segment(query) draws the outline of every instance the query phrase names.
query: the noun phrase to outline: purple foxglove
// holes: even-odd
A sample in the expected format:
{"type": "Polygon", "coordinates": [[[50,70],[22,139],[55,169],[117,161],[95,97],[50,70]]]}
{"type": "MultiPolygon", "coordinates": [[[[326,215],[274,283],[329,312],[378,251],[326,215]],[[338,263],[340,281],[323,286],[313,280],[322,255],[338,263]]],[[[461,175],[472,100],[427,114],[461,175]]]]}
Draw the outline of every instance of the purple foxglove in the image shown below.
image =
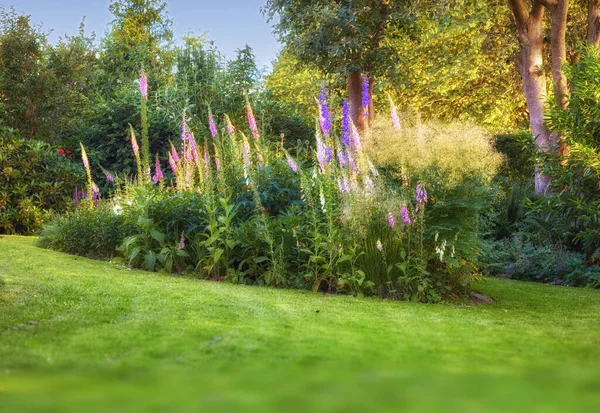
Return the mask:
{"type": "Polygon", "coordinates": [[[255,140],[259,140],[260,136],[257,127],[255,119],[252,108],[250,104],[249,100],[247,100],[247,116],[249,125],[253,136],[255,140]]]}
{"type": "Polygon", "coordinates": [[[287,162],[290,167],[294,173],[296,173],[298,172],[298,168],[296,163],[292,157],[288,154],[286,154],[287,162]]]}
{"type": "Polygon", "coordinates": [[[246,167],[250,167],[251,165],[249,154],[250,150],[249,144],[247,139],[243,134],[243,139],[242,152],[243,160],[246,167]]]}
{"type": "Polygon", "coordinates": [[[406,205],[403,205],[401,209],[401,213],[402,219],[405,224],[410,225],[412,224],[412,222],[410,218],[408,210],[406,205]]]}
{"type": "Polygon", "coordinates": [[[416,200],[418,204],[422,204],[427,203],[428,199],[428,195],[426,190],[422,184],[418,184],[416,188],[416,200]]]}
{"type": "Polygon", "coordinates": [[[134,154],[137,158],[139,155],[139,146],[135,137],[132,130],[131,139],[131,143],[134,154]]]}
{"type": "Polygon", "coordinates": [[[369,79],[367,75],[363,75],[362,80],[362,116],[365,117],[369,116],[370,97],[369,92],[369,79]]]}
{"type": "Polygon", "coordinates": [[[214,121],[211,111],[209,110],[208,118],[209,122],[209,127],[211,134],[213,138],[217,136],[217,128],[214,121]]]}
{"type": "Polygon", "coordinates": [[[139,79],[139,89],[142,96],[147,99],[148,89],[148,81],[145,73],[142,73],[139,79]]]}
{"type": "Polygon", "coordinates": [[[171,144],[171,155],[174,162],[177,163],[179,162],[179,155],[173,144],[171,144]]]}
{"type": "Polygon", "coordinates": [[[175,176],[177,173],[177,164],[173,157],[171,153],[169,153],[168,156],[170,166],[173,173],[175,176]]]}
{"type": "Polygon", "coordinates": [[[394,228],[395,224],[395,222],[392,214],[389,210],[388,212],[388,223],[391,228],[394,228]]]}
{"type": "Polygon", "coordinates": [[[160,162],[157,155],[155,162],[155,175],[157,179],[158,180],[160,181],[164,179],[164,175],[162,171],[160,166],[160,162]]]}
{"type": "Polygon", "coordinates": [[[348,99],[344,99],[343,103],[342,124],[342,134],[341,141],[344,146],[349,147],[350,145],[350,129],[349,110],[349,106],[348,99]]]}
{"type": "Polygon", "coordinates": [[[320,118],[319,117],[321,129],[325,137],[329,137],[331,129],[331,121],[329,112],[326,101],[327,97],[327,93],[326,89],[323,85],[320,90],[319,96],[320,118]]]}
{"type": "Polygon", "coordinates": [[[235,131],[235,129],[228,115],[225,115],[226,123],[226,127],[227,131],[229,134],[233,134],[235,131]]]}
{"type": "Polygon", "coordinates": [[[89,169],[89,162],[86,151],[85,150],[82,144],[81,147],[81,151],[82,161],[83,165],[86,170],[89,169]]]}

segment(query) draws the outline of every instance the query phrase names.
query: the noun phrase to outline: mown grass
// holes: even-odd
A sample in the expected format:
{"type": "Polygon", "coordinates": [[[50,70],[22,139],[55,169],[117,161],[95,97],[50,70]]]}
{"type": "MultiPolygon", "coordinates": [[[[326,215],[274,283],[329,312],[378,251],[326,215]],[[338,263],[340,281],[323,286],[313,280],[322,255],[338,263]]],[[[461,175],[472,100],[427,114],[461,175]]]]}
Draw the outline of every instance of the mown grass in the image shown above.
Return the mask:
{"type": "Polygon", "coordinates": [[[0,237],[0,245],[0,331],[0,412],[138,411],[351,412],[379,411],[402,412],[555,412],[596,411],[600,403],[600,292],[487,278],[475,287],[497,302],[480,306],[429,305],[313,294],[308,292],[248,287],[123,269],[105,262],[92,261],[35,247],[35,238],[0,237]]]}

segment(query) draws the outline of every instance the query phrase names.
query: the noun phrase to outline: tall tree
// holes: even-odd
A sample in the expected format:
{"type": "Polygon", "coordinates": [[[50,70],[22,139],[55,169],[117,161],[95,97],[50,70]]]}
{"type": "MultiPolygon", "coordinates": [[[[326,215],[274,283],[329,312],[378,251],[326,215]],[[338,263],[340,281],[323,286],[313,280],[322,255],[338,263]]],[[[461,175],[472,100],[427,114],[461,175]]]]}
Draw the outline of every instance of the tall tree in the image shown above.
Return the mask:
{"type": "Polygon", "coordinates": [[[5,125],[24,132],[30,140],[42,128],[41,109],[45,101],[47,92],[46,69],[47,51],[48,47],[45,34],[41,32],[40,28],[32,26],[30,16],[17,14],[14,9],[6,10],[0,8],[0,98],[4,108],[2,115],[5,125]]]}
{"type": "Polygon", "coordinates": [[[108,86],[121,82],[130,85],[131,81],[139,77],[141,70],[147,71],[150,84],[156,89],[156,83],[164,83],[170,74],[174,59],[171,46],[173,36],[172,23],[167,14],[167,3],[161,0],[113,0],[108,8],[114,16],[109,33],[102,41],[102,47],[101,60],[107,77],[102,82],[108,86]]]}
{"type": "MultiPolygon", "coordinates": [[[[546,75],[544,69],[544,42],[547,36],[544,14],[546,10],[550,12],[550,57],[554,99],[559,107],[566,109],[569,98],[569,86],[562,69],[567,60],[567,36],[568,20],[571,5],[569,0],[508,0],[508,4],[514,16],[520,48],[517,64],[523,81],[523,87],[529,113],[531,131],[539,151],[547,153],[556,153],[564,156],[568,155],[568,148],[557,133],[551,133],[544,123],[545,109],[547,97],[546,75]]],[[[587,41],[597,47],[600,43],[600,0],[587,0],[587,41]]],[[[535,178],[535,188],[537,193],[548,193],[550,183],[549,179],[538,166],[535,178]]]]}
{"type": "Polygon", "coordinates": [[[361,132],[371,120],[374,113],[371,97],[375,78],[395,68],[395,50],[387,41],[390,35],[406,26],[407,22],[405,12],[407,2],[387,0],[338,0],[317,2],[302,0],[267,0],[263,11],[271,20],[278,14],[279,20],[275,27],[275,31],[286,45],[288,51],[302,63],[314,64],[325,73],[341,73],[346,74],[351,118],[361,132]],[[363,108],[362,97],[362,83],[365,75],[369,80],[368,89],[370,105],[367,117],[360,115],[363,108]]]}

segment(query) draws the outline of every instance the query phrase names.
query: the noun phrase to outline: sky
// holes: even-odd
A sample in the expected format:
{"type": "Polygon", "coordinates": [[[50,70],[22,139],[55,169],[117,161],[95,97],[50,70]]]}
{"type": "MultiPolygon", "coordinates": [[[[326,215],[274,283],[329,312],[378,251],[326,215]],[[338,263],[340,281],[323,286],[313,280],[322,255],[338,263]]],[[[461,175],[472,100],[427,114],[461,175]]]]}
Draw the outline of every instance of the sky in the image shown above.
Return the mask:
{"type": "MultiPolygon", "coordinates": [[[[169,17],[173,20],[173,28],[176,40],[190,32],[200,35],[204,34],[216,44],[218,50],[228,58],[235,58],[235,49],[242,48],[246,43],[252,47],[259,67],[270,69],[271,65],[281,47],[272,33],[272,28],[260,11],[260,7],[264,5],[265,0],[167,0],[169,17]]],[[[55,42],[66,33],[70,35],[76,34],[81,20],[85,16],[86,34],[96,33],[97,39],[103,36],[112,17],[108,10],[109,0],[0,0],[0,6],[7,8],[13,5],[17,11],[31,16],[32,23],[41,24],[45,32],[52,30],[49,36],[50,42],[55,42]]]]}

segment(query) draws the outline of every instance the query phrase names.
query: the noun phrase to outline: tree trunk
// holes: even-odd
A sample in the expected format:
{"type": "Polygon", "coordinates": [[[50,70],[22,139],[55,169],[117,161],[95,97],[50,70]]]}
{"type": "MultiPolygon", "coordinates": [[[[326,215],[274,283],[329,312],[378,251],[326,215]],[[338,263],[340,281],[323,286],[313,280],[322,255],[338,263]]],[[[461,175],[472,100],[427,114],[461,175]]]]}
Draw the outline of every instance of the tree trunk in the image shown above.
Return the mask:
{"type": "MultiPolygon", "coordinates": [[[[550,8],[552,14],[551,27],[551,54],[552,76],[553,80],[555,101],[563,110],[567,108],[570,92],[567,80],[562,68],[566,62],[566,41],[567,19],[569,4],[569,0],[558,0],[557,3],[550,8]]],[[[569,148],[563,138],[559,137],[558,133],[553,133],[551,141],[559,143],[558,153],[563,157],[561,164],[566,165],[567,161],[566,158],[569,154],[569,148]]]]}
{"type": "Polygon", "coordinates": [[[596,47],[600,46],[600,0],[588,0],[588,20],[587,41],[592,45],[596,47]]]}
{"type": "Polygon", "coordinates": [[[567,18],[569,4],[569,0],[558,0],[555,6],[551,8],[552,17],[551,24],[551,54],[552,74],[554,89],[554,94],[556,102],[562,109],[566,109],[569,95],[569,90],[566,77],[563,72],[563,67],[566,62],[566,40],[567,18]]]}
{"type": "Polygon", "coordinates": [[[364,135],[365,127],[365,117],[362,116],[362,78],[361,73],[357,71],[353,71],[348,76],[349,111],[351,120],[361,135],[364,135]]]}
{"type": "MultiPolygon", "coordinates": [[[[543,28],[544,6],[536,1],[533,2],[531,12],[528,11],[524,0],[509,0],[509,6],[513,12],[516,22],[518,38],[521,48],[517,63],[523,82],[525,98],[529,113],[530,125],[538,150],[545,152],[550,152],[556,150],[556,137],[552,136],[544,124],[544,108],[547,92],[546,83],[543,68],[543,46],[544,32],[543,28]]],[[[548,177],[542,173],[542,169],[538,165],[535,172],[535,187],[536,193],[548,193],[550,181],[548,177]]]]}

